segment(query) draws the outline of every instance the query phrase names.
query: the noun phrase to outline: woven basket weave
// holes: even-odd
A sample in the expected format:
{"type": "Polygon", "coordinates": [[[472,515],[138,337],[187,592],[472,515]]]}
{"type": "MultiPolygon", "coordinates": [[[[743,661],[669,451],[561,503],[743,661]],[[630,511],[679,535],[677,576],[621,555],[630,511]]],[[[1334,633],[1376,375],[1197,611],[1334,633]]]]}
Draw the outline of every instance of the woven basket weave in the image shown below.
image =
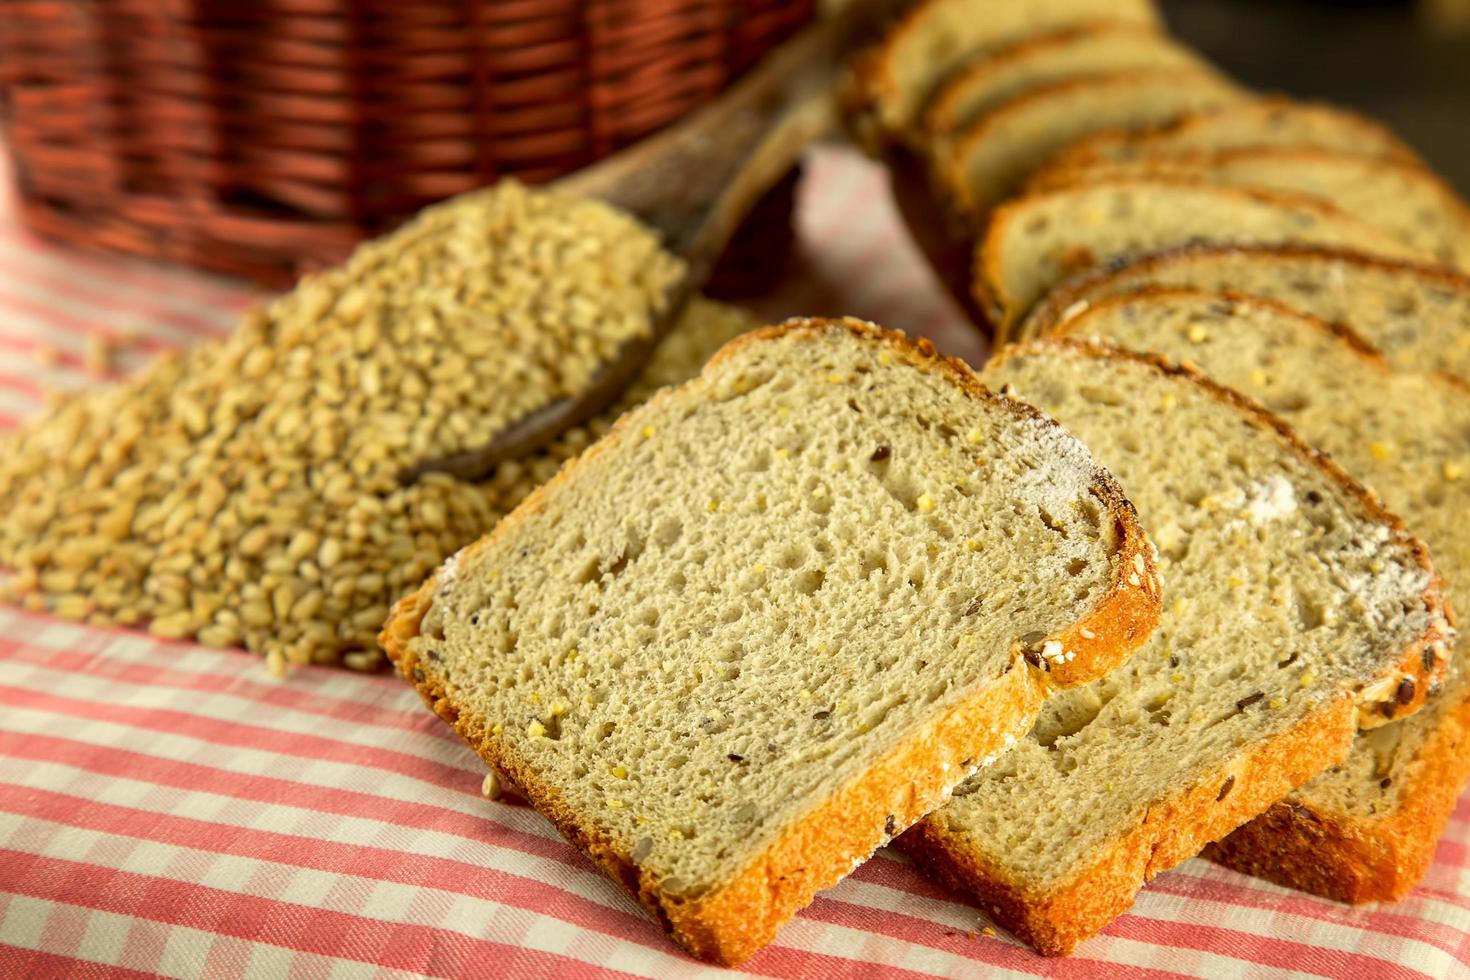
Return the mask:
{"type": "MultiPolygon", "coordinates": [[[[386,230],[427,203],[510,175],[538,183],[578,168],[677,119],[702,104],[812,15],[806,0],[0,0],[0,81],[7,138],[26,222],[46,236],[179,262],[277,285],[342,257],[355,242],[386,230]]],[[[762,209],[761,224],[788,227],[790,181],[762,209]]]]}

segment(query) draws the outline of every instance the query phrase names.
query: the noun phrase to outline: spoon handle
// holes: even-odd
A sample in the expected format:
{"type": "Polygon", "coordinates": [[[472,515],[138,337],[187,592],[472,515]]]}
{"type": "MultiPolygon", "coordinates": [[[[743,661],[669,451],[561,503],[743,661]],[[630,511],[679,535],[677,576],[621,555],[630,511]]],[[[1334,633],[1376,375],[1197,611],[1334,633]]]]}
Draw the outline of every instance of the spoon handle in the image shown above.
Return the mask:
{"type": "Polygon", "coordinates": [[[684,121],[556,183],[559,189],[581,196],[600,198],[635,216],[662,236],[664,247],[689,262],[688,279],[697,289],[754,203],[798,161],[806,146],[829,131],[837,121],[833,84],[843,58],[872,16],[872,4],[852,3],[840,14],[814,23],[776,50],[727,92],[684,121]]]}

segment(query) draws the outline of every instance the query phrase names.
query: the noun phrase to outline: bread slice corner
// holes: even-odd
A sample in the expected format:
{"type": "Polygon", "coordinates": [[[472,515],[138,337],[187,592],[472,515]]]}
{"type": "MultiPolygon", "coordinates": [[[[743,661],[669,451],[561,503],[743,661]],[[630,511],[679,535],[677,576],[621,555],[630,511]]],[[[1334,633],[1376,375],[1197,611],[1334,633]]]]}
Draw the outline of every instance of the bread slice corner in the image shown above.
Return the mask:
{"type": "Polygon", "coordinates": [[[646,906],[681,945],[700,958],[735,965],[769,942],[784,921],[882,845],[942,802],[956,783],[1023,735],[1049,692],[1087,682],[1124,660],[1158,621],[1159,590],[1150,547],[1117,484],[1074,439],[1034,409],[986,390],[963,363],[937,355],[931,345],[855,321],[802,320],[744,335],[726,346],[695,379],[649,400],[395,607],[380,639],[400,673],[488,764],[504,774],[577,847],[646,906]]]}

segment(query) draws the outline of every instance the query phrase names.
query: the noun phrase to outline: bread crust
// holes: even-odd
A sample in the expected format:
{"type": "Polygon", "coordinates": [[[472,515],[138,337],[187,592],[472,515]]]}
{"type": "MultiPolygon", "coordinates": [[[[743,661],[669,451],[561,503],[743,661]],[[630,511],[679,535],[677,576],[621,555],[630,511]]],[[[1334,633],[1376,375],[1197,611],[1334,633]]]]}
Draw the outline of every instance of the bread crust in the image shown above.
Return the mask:
{"type": "MultiPolygon", "coordinates": [[[[895,746],[866,772],[785,830],[750,865],[706,895],[678,896],[561,798],[510,745],[456,705],[449,681],[415,643],[445,570],[439,569],[416,592],[397,603],[379,639],[401,676],[488,764],[505,775],[567,839],[647,907],[674,939],[697,957],[725,965],[737,965],[770,941],[780,926],[812,899],[815,892],[836,882],[882,844],[944,801],[951,789],[981,761],[1024,733],[1050,688],[1083,683],[1113,667],[1146,640],[1159,616],[1159,589],[1151,548],[1117,481],[1099,467],[1093,489],[1114,520],[1118,545],[1109,589],[1087,616],[1048,638],[1076,654],[1071,661],[1053,665],[1033,658],[1034,650],[1016,642],[1010,661],[998,677],[977,683],[974,695],[895,746]]],[[[987,390],[961,360],[939,356],[931,345],[854,320],[794,320],[743,335],[725,346],[710,362],[711,367],[744,345],[803,331],[815,334],[840,328],[884,346],[911,364],[943,374],[969,396],[995,404],[1020,418],[1056,425],[1032,407],[987,390]]],[[[450,562],[472,558],[540,509],[579,466],[603,453],[638,423],[636,410],[620,419],[606,437],[529,496],[489,534],[450,562]]],[[[668,388],[655,399],[674,397],[668,388]]]]}
{"type": "Polygon", "coordinates": [[[1469,686],[1417,754],[1419,765],[1414,781],[1402,789],[1401,803],[1388,816],[1370,817],[1333,811],[1296,796],[1277,802],[1268,811],[1205,849],[1202,856],[1238,871],[1334,900],[1352,904],[1400,900],[1421,880],[1432,861],[1437,843],[1470,776],[1470,690],[1469,686]]]}
{"type": "Polygon", "coordinates": [[[1019,340],[1048,333],[1067,316],[1068,311],[1096,289],[1125,274],[1216,255],[1257,255],[1278,257],[1284,260],[1306,258],[1345,262],[1360,267],[1411,275],[1426,282],[1470,296],[1470,276],[1438,264],[1388,257],[1342,248],[1296,244],[1242,245],[1196,243],[1163,249],[1143,254],[1120,266],[1097,268],[1082,272],[1060,285],[1034,307],[1021,324],[1013,339],[1019,340]]]}
{"type": "MultiPolygon", "coordinates": [[[[1220,151],[1196,151],[1130,164],[1116,165],[1108,163],[1069,165],[1055,162],[1034,173],[1024,186],[1026,191],[1043,191],[1087,184],[1097,180],[1133,178],[1153,179],[1192,178],[1189,171],[1229,165],[1236,161],[1283,159],[1300,168],[1336,162],[1346,162],[1374,169],[1375,173],[1418,184],[1423,191],[1433,195],[1437,213],[1450,219],[1443,230],[1450,236],[1446,244],[1452,254],[1440,255],[1447,263],[1462,264],[1470,244],[1470,210],[1445,180],[1421,164],[1324,148],[1267,146],[1238,148],[1220,151]]],[[[1219,186],[1246,186],[1223,183],[1219,186]]],[[[1292,189],[1291,193],[1309,193],[1292,189]]]]}
{"type": "MultiPolygon", "coordinates": [[[[992,141],[994,129],[1006,123],[1009,117],[1024,113],[1033,105],[1067,93],[1087,91],[1144,80],[1168,80],[1173,88],[1196,84],[1236,92],[1236,99],[1244,96],[1217,72],[1202,65],[1198,68],[1136,68],[1065,79],[1036,86],[1000,105],[954,137],[952,148],[938,164],[941,186],[952,201],[954,209],[976,223],[982,223],[988,207],[975,199],[968,173],[969,160],[974,151],[992,141]]],[[[1022,183],[1022,192],[1040,189],[1029,187],[1029,180],[1022,183]]]]}
{"type": "Polygon", "coordinates": [[[1171,44],[1169,36],[1158,25],[1145,22],[1113,21],[1100,21],[1067,26],[1041,34],[1030,36],[1006,46],[989,58],[971,63],[955,72],[943,83],[921,115],[922,126],[925,138],[931,141],[949,134],[956,128],[954,115],[957,103],[966,95],[966,88],[978,78],[1004,72],[1016,62],[1023,62],[1037,52],[1095,37],[1130,35],[1155,39],[1164,45],[1171,44]]]}
{"type": "MultiPolygon", "coordinates": [[[[915,37],[924,33],[935,10],[955,0],[921,0],[912,4],[877,43],[854,59],[844,97],[846,111],[855,131],[861,135],[866,146],[875,153],[887,146],[905,142],[919,148],[925,140],[923,130],[924,106],[897,108],[903,102],[893,68],[899,52],[915,37]],[[908,118],[898,118],[901,111],[907,113],[908,118]]],[[[1152,1],[1121,3],[1114,1],[1112,10],[1099,3],[1096,17],[1063,18],[1033,26],[1036,30],[1019,32],[1012,40],[1020,41],[1029,33],[1033,35],[1106,20],[1148,24],[1161,22],[1152,1]]],[[[977,9],[974,16],[984,18],[984,11],[977,9]]]]}
{"type": "MultiPolygon", "coordinates": [[[[1392,151],[1381,158],[1424,166],[1422,158],[1387,127],[1366,115],[1341,106],[1301,101],[1282,95],[1270,95],[1255,100],[1254,105],[1269,111],[1313,110],[1330,112],[1342,122],[1355,128],[1361,134],[1371,133],[1376,140],[1392,151]]],[[[1210,113],[1189,113],[1172,122],[1148,129],[1131,131],[1119,128],[1102,131],[1080,140],[1054,158],[1055,162],[1067,165],[1086,163],[1097,160],[1096,146],[1111,142],[1121,137],[1130,137],[1137,141],[1178,133],[1198,124],[1210,113]]]]}
{"type": "Polygon", "coordinates": [[[962,837],[945,825],[943,813],[926,818],[901,838],[898,844],[928,870],[962,893],[970,894],[997,922],[1047,956],[1066,955],[1129,908],[1143,883],[1195,855],[1204,846],[1255,816],[1297,786],[1348,755],[1355,730],[1353,701],[1342,692],[1283,735],[1258,743],[1233,771],[1222,772],[1152,806],[1130,833],[1110,846],[1095,862],[1051,889],[1037,893],[966,846],[962,837]]]}
{"type": "MultiPolygon", "coordinates": [[[[1016,216],[1038,198],[1068,190],[1032,192],[1011,199],[997,207],[990,215],[975,250],[972,287],[977,302],[991,323],[995,324],[998,343],[1011,343],[1017,323],[1027,319],[1032,307],[1018,308],[1013,298],[1005,297],[1000,288],[1000,266],[1004,259],[1001,243],[1010,221],[1021,220],[1016,216]]],[[[1219,193],[1301,211],[1313,211],[1320,217],[1344,224],[1355,224],[1370,232],[1375,229],[1332,204],[1312,197],[1236,187],[1223,187],[1202,181],[1160,180],[1102,180],[1085,186],[1098,188],[1113,186],[1163,186],[1207,188],[1219,193]]],[[[1117,262],[1117,268],[1127,267],[1130,261],[1117,262]]],[[[1393,244],[1392,240],[1385,238],[1385,244],[1393,244]]]]}
{"type": "Polygon", "coordinates": [[[1409,535],[1401,522],[1327,457],[1305,444],[1285,422],[1191,367],[1174,363],[1161,356],[1128,351],[1096,341],[1060,339],[1035,341],[1002,351],[1000,359],[1051,349],[1073,349],[1095,358],[1120,358],[1151,367],[1165,375],[1187,378],[1234,408],[1255,425],[1275,432],[1291,448],[1358,500],[1373,518],[1386,523],[1429,575],[1423,598],[1428,616],[1426,632],[1407,647],[1380,678],[1369,679],[1361,692],[1340,691],[1284,734],[1258,742],[1236,767],[1173,794],[1149,810],[1132,832],[1110,845],[1090,866],[1041,892],[1006,874],[947,825],[942,811],[925,819],[899,841],[902,847],[933,873],[959,891],[971,895],[1003,925],[1047,955],[1065,955],[1129,907],[1139,889],[1150,877],[1197,854],[1205,844],[1224,836],[1348,754],[1357,730],[1363,692],[1407,676],[1415,679],[1415,703],[1394,710],[1396,718],[1418,706],[1446,669],[1449,625],[1441,584],[1423,543],[1409,535]]]}

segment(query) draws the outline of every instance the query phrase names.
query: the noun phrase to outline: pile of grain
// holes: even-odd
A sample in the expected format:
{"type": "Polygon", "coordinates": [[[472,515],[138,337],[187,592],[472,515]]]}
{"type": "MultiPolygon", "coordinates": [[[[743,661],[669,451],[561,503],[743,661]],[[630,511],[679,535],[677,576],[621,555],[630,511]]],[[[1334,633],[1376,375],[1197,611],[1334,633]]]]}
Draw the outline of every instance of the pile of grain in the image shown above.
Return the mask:
{"type": "MultiPolygon", "coordinates": [[[[433,473],[402,487],[397,474],[423,456],[455,452],[481,444],[514,419],[560,395],[577,392],[624,341],[648,333],[681,266],[634,220],[604,205],[507,184],[432,208],[399,232],[360,248],[345,265],[305,280],[295,291],[250,314],[230,338],[160,359],[124,384],[74,395],[22,430],[0,437],[0,565],[14,570],[6,591],[29,607],[95,623],[146,625],[156,635],[261,651],[277,673],[289,663],[336,663],[371,670],[382,662],[374,637],[391,604],[455,550],[478,536],[609,423],[606,416],[521,464],[506,464],[484,485],[433,473]]],[[[697,301],[647,374],[665,382],[691,372],[722,340],[751,325],[740,313],[697,301]]]]}

